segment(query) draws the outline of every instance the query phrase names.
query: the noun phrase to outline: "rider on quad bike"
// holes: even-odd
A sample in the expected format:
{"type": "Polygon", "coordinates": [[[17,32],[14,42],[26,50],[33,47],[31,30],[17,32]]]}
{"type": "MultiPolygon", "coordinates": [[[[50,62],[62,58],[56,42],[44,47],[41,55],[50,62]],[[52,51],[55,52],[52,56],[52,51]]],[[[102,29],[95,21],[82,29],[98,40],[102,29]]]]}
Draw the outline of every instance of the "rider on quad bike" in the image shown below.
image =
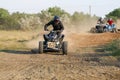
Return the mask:
{"type": "Polygon", "coordinates": [[[97,32],[100,33],[104,32],[106,28],[106,26],[104,20],[102,17],[100,17],[97,22],[96,29],[97,32]]]}
{"type": "Polygon", "coordinates": [[[109,18],[107,22],[107,26],[106,26],[108,31],[112,32],[116,32],[117,34],[116,24],[115,26],[114,22],[112,18],[109,18]]]}
{"type": "MultiPolygon", "coordinates": [[[[57,38],[58,38],[62,41],[64,37],[63,33],[62,36],[61,33],[63,32],[64,28],[64,27],[61,21],[60,22],[60,18],[58,16],[54,16],[54,17],[51,21],[46,24],[45,23],[44,30],[47,31],[48,31],[47,27],[50,25],[54,26],[53,27],[53,31],[57,31],[57,38]]],[[[46,37],[50,34],[44,34],[43,36],[45,41],[44,42],[45,46],[47,43],[49,38],[46,37]]]]}
{"type": "Polygon", "coordinates": [[[97,24],[104,24],[104,21],[102,17],[100,17],[97,22],[97,24]]]}

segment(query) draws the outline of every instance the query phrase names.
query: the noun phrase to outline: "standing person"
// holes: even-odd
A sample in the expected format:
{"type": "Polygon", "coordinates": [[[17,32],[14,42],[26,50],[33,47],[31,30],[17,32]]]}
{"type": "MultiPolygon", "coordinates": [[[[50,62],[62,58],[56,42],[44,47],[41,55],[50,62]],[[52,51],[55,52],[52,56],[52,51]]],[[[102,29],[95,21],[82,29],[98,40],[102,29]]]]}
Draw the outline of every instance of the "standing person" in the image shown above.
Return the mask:
{"type": "MultiPolygon", "coordinates": [[[[63,33],[64,27],[61,21],[60,22],[60,18],[58,16],[54,16],[54,17],[51,21],[46,24],[45,23],[44,30],[47,31],[49,30],[46,28],[50,25],[52,25],[53,29],[53,31],[57,31],[58,38],[61,38],[63,41],[64,35],[61,35],[62,31],[63,33]]],[[[49,34],[44,34],[45,45],[47,43],[48,39],[45,37],[49,34]]]]}

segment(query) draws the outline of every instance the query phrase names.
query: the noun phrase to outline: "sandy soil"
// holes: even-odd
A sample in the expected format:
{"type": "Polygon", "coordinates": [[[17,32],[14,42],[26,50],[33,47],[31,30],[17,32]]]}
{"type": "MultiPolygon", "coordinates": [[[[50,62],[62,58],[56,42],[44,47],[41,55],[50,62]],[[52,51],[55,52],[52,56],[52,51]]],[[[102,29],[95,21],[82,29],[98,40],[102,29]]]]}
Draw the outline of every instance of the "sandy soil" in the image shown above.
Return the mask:
{"type": "Polygon", "coordinates": [[[45,53],[43,54],[33,53],[30,51],[23,51],[7,50],[0,52],[0,80],[120,80],[120,60],[117,59],[104,52],[104,50],[102,50],[100,46],[109,42],[113,40],[114,39],[120,38],[120,34],[118,33],[104,33],[98,34],[82,33],[78,34],[74,33],[72,33],[68,35],[67,34],[65,40],[67,40],[69,44],[69,51],[68,55],[61,55],[57,53],[45,53]]]}

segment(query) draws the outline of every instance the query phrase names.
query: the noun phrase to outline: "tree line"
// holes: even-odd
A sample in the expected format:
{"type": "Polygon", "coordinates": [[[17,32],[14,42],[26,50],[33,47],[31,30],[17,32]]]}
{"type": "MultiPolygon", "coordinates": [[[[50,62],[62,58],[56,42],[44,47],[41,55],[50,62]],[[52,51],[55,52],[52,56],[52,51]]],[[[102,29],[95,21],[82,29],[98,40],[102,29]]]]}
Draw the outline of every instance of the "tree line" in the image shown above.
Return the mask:
{"type": "MultiPolygon", "coordinates": [[[[40,12],[35,14],[31,14],[25,13],[15,12],[11,14],[8,11],[8,10],[1,8],[0,9],[0,30],[30,30],[37,29],[43,27],[45,23],[46,23],[53,18],[54,15],[56,15],[60,16],[61,19],[64,24],[81,24],[86,21],[87,22],[88,22],[93,19],[97,19],[97,16],[92,16],[88,14],[86,14],[82,12],[74,12],[71,16],[71,14],[56,6],[55,7],[51,7],[45,10],[40,11],[40,12]]],[[[120,9],[116,9],[115,11],[111,12],[107,15],[105,16],[108,17],[118,17],[116,18],[120,17],[120,9]]]]}

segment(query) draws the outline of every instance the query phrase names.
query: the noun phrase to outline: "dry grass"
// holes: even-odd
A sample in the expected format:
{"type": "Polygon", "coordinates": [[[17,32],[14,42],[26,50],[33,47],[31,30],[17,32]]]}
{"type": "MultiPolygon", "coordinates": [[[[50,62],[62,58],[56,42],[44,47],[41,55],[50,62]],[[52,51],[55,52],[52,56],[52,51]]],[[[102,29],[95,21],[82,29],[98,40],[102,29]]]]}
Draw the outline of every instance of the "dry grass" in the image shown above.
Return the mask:
{"type": "Polygon", "coordinates": [[[0,48],[1,50],[6,49],[12,49],[16,50],[21,49],[19,50],[24,49],[31,49],[25,44],[37,37],[39,36],[36,36],[40,33],[37,31],[38,32],[34,31],[26,31],[28,32],[20,31],[0,31],[0,35],[1,33],[0,38],[0,48]]]}
{"type": "Polygon", "coordinates": [[[120,18],[119,20],[117,20],[116,26],[119,30],[120,28],[120,18]]]}

